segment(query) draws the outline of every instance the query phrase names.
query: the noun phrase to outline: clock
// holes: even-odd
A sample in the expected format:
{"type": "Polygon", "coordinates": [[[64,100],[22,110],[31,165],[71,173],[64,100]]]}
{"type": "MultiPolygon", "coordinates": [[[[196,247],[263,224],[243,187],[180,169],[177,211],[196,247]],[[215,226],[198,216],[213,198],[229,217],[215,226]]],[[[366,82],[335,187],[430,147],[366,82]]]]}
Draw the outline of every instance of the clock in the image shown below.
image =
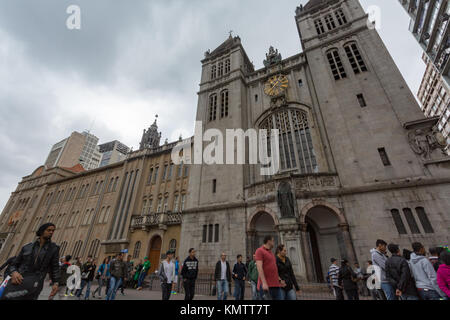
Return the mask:
{"type": "Polygon", "coordinates": [[[272,77],[266,82],[265,86],[264,91],[267,95],[272,96],[272,97],[277,96],[284,92],[288,87],[288,82],[289,82],[286,76],[282,75],[277,75],[272,77]]]}

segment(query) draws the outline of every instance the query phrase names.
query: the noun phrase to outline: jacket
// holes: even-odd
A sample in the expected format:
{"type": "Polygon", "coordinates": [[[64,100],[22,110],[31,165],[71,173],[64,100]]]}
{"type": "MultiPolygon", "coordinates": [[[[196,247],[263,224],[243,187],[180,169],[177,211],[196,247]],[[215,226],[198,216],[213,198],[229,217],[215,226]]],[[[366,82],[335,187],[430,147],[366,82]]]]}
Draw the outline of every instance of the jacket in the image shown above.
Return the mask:
{"type": "Polygon", "coordinates": [[[293,271],[292,264],[287,256],[284,263],[277,255],[276,259],[279,277],[286,282],[286,287],[282,288],[286,291],[292,290],[295,287],[296,292],[297,291],[301,290],[300,289],[293,271]]]}
{"type": "Polygon", "coordinates": [[[442,264],[441,264],[438,270],[437,275],[437,282],[440,289],[446,294],[449,299],[450,297],[450,265],[442,264]]]}
{"type": "Polygon", "coordinates": [[[174,282],[175,276],[175,265],[172,261],[170,264],[165,260],[161,263],[160,268],[158,274],[162,285],[163,284],[169,284],[174,282]],[[170,275],[166,274],[165,268],[166,266],[170,266],[171,268],[170,275]],[[170,276],[171,281],[169,282],[168,276],[170,276]]]}
{"type": "Polygon", "coordinates": [[[416,255],[418,254],[412,252],[410,262],[413,275],[416,282],[416,287],[419,289],[424,289],[433,290],[443,297],[445,297],[445,295],[440,289],[437,283],[437,275],[430,261],[426,257],[421,255],[416,255]]]}
{"type": "Polygon", "coordinates": [[[5,278],[11,273],[10,271],[12,262],[13,262],[16,257],[11,257],[1,266],[0,267],[0,271],[6,268],[4,275],[4,279],[5,278]]]}
{"type": "Polygon", "coordinates": [[[189,257],[184,261],[181,272],[181,276],[185,279],[192,280],[196,280],[198,275],[198,262],[197,258],[192,259],[189,257]]]}
{"type": "Polygon", "coordinates": [[[352,280],[352,278],[357,278],[356,274],[351,268],[347,266],[344,266],[340,268],[338,275],[338,280],[340,284],[343,284],[344,290],[354,290],[358,288],[357,283],[352,280]]]}
{"type": "Polygon", "coordinates": [[[69,266],[71,266],[72,265],[68,262],[65,262],[60,268],[60,280],[59,285],[61,286],[65,286],[67,285],[67,281],[70,275],[67,272],[69,266]]]}
{"type": "Polygon", "coordinates": [[[135,272],[133,280],[136,281],[138,281],[141,270],[142,272],[143,264],[140,264],[135,267],[135,272]]]}
{"type": "Polygon", "coordinates": [[[417,296],[417,291],[413,277],[412,277],[409,265],[405,258],[397,255],[394,255],[387,260],[385,265],[386,277],[387,281],[391,284],[394,290],[398,289],[404,294],[410,296],[417,296]]]}
{"type": "Polygon", "coordinates": [[[110,272],[111,276],[116,278],[117,279],[122,278],[126,278],[127,276],[127,266],[125,262],[115,259],[117,260],[113,260],[110,264],[110,272]]]}
{"type": "Polygon", "coordinates": [[[373,264],[381,268],[381,277],[380,281],[385,283],[387,282],[385,270],[385,264],[388,258],[388,256],[387,255],[382,253],[376,249],[373,249],[369,252],[371,252],[371,257],[373,264]]]}
{"type": "Polygon", "coordinates": [[[249,264],[248,269],[248,276],[249,280],[255,283],[259,282],[258,281],[258,272],[257,268],[256,263],[253,259],[249,264]]]}
{"type": "Polygon", "coordinates": [[[233,278],[237,280],[244,280],[247,274],[247,269],[244,263],[240,262],[242,263],[236,263],[233,268],[233,278]]]}
{"type": "MultiPolygon", "coordinates": [[[[221,260],[220,260],[216,263],[215,270],[215,281],[220,281],[221,279],[221,260]]],[[[227,267],[226,274],[226,280],[229,282],[231,282],[231,271],[230,266],[228,261],[226,261],[226,269],[227,267]]]]}
{"type": "Polygon", "coordinates": [[[82,277],[83,280],[92,281],[93,281],[95,275],[96,265],[95,265],[91,263],[87,262],[83,264],[81,269],[82,277]],[[85,277],[83,279],[83,275],[84,273],[85,277]]]}
{"type": "Polygon", "coordinates": [[[97,274],[100,274],[100,276],[106,278],[110,278],[111,274],[110,273],[110,266],[111,265],[102,263],[98,269],[97,272],[97,274]],[[105,272],[106,269],[106,274],[105,272]]]}
{"type": "Polygon", "coordinates": [[[43,279],[49,272],[52,283],[59,283],[60,279],[59,252],[59,246],[49,240],[41,248],[39,239],[34,242],[28,244],[23,247],[22,248],[19,254],[10,266],[10,273],[17,272],[23,276],[27,274],[36,273],[40,273],[43,279]]]}

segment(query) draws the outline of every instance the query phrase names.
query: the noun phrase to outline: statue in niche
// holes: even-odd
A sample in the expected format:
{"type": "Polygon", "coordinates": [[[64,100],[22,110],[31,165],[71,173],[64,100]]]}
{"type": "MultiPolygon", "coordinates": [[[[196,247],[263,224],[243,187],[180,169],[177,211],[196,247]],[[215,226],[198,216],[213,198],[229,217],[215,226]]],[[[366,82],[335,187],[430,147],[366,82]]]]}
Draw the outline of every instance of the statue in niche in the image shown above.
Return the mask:
{"type": "Polygon", "coordinates": [[[284,182],[280,184],[278,191],[278,203],[280,210],[282,219],[283,218],[291,218],[295,217],[294,204],[294,198],[289,183],[284,182]]]}

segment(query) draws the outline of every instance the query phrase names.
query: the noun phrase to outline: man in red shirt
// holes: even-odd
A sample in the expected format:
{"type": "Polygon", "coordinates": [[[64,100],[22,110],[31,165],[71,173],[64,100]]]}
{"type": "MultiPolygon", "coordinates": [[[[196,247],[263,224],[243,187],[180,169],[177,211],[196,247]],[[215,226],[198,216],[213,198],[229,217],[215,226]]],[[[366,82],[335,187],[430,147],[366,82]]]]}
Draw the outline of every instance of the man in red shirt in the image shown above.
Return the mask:
{"type": "Polygon", "coordinates": [[[265,299],[270,297],[273,300],[281,300],[281,287],[285,287],[285,283],[279,278],[277,265],[275,256],[271,250],[274,246],[274,238],[271,236],[266,236],[264,239],[264,245],[257,249],[255,253],[255,258],[259,276],[258,279],[258,284],[257,286],[261,299],[265,299]]]}

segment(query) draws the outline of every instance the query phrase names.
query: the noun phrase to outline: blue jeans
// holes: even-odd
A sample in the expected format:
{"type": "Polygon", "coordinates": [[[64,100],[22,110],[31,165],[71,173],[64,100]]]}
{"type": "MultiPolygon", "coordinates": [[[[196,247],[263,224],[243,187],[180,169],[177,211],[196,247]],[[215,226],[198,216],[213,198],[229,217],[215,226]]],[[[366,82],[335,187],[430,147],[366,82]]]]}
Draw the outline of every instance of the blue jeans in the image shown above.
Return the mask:
{"type": "Polygon", "coordinates": [[[234,281],[235,283],[235,287],[234,296],[236,300],[244,300],[245,292],[245,281],[243,280],[235,279],[234,281]]]}
{"type": "Polygon", "coordinates": [[[297,296],[296,293],[295,288],[291,289],[292,290],[287,291],[283,289],[282,288],[280,292],[281,294],[281,300],[297,300],[297,296]]]}
{"type": "Polygon", "coordinates": [[[440,297],[439,293],[434,290],[430,290],[426,291],[422,289],[418,289],[418,291],[420,295],[423,300],[440,300],[441,296],[440,297]]]}
{"type": "Polygon", "coordinates": [[[407,295],[403,295],[401,296],[402,300],[418,300],[420,299],[416,296],[407,295]]]}
{"type": "Polygon", "coordinates": [[[110,280],[110,285],[107,293],[106,300],[115,300],[116,293],[118,289],[122,283],[122,278],[120,278],[118,279],[112,276],[110,280]]]}
{"type": "Polygon", "coordinates": [[[253,282],[255,281],[250,281],[252,290],[252,300],[259,300],[258,290],[257,289],[257,283],[253,282]]]}
{"type": "Polygon", "coordinates": [[[142,287],[144,280],[147,274],[147,272],[141,272],[140,276],[139,274],[138,284],[138,288],[141,287],[142,287]]]}
{"type": "Polygon", "coordinates": [[[389,300],[397,300],[397,298],[395,294],[395,290],[394,289],[390,283],[382,282],[381,284],[381,288],[385,294],[388,301],[389,300]]]}
{"type": "MultiPolygon", "coordinates": [[[[279,287],[269,287],[269,297],[266,296],[266,298],[268,298],[272,300],[282,300],[281,297],[281,288],[279,287]]],[[[260,299],[263,300],[264,300],[265,294],[263,288],[262,290],[262,285],[260,285],[259,294],[260,299]]]]}
{"type": "Polygon", "coordinates": [[[87,285],[86,293],[85,295],[85,299],[86,301],[89,297],[90,293],[90,289],[92,282],[93,281],[83,280],[82,279],[80,289],[78,291],[76,296],[77,296],[79,299],[85,286],[87,285]]]}
{"type": "Polygon", "coordinates": [[[229,289],[228,282],[227,280],[218,280],[216,286],[217,286],[217,290],[218,300],[227,300],[227,297],[229,293],[229,289]]]}

